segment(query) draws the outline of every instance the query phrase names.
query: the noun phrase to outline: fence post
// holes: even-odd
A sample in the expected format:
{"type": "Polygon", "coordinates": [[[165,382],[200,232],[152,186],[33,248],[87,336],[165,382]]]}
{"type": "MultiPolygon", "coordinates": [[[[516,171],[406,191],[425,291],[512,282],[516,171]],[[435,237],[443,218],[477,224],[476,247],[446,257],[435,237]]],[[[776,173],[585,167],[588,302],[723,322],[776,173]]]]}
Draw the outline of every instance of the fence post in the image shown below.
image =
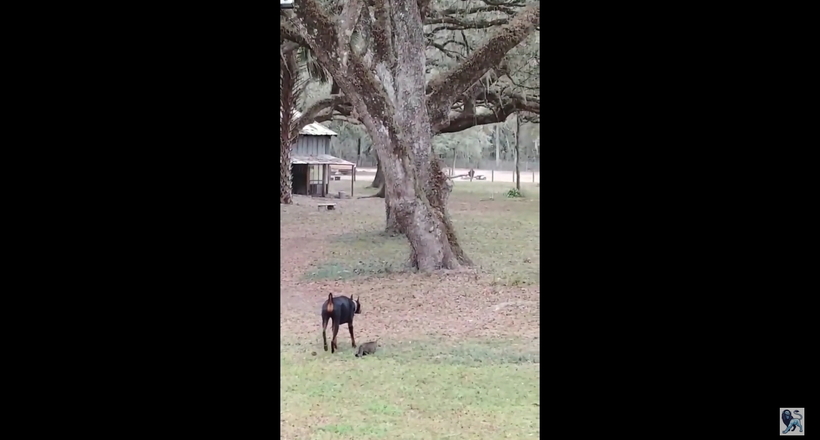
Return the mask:
{"type": "Polygon", "coordinates": [[[534,179],[534,169],[532,172],[532,180],[533,184],[535,182],[534,179]]]}
{"type": "Polygon", "coordinates": [[[491,182],[494,182],[494,167],[491,171],[491,182]]]}

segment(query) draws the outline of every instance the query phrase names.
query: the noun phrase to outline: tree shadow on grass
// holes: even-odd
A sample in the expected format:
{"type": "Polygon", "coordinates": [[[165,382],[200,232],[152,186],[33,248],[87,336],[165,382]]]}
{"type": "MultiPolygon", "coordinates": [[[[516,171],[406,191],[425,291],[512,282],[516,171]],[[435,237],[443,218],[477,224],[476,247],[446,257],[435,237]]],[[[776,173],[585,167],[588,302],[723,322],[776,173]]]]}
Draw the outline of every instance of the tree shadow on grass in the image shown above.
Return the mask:
{"type": "Polygon", "coordinates": [[[411,272],[407,262],[411,247],[404,236],[390,236],[380,231],[368,231],[343,234],[333,238],[326,252],[317,256],[317,260],[305,271],[304,278],[308,280],[347,280],[362,277],[382,276],[398,272],[411,272]]]}

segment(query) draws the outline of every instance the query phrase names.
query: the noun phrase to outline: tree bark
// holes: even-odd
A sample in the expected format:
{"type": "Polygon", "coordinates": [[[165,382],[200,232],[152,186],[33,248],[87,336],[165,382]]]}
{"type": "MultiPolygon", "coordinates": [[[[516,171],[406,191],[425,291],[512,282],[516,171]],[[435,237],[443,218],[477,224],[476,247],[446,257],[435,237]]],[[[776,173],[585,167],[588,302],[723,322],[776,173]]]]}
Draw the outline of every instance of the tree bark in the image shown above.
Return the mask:
{"type": "Polygon", "coordinates": [[[381,188],[384,183],[384,177],[383,168],[377,154],[377,169],[376,174],[372,183],[369,187],[376,188],[381,188]]]}
{"type": "MultiPolygon", "coordinates": [[[[386,195],[385,196],[386,225],[385,234],[392,236],[401,235],[402,232],[396,217],[395,212],[391,205],[388,201],[386,195]]],[[[379,192],[385,193],[385,187],[383,186],[379,192]]]]}
{"type": "Polygon", "coordinates": [[[292,204],[292,175],[290,154],[291,150],[290,146],[280,144],[280,204],[292,204]]]}
{"type": "Polygon", "coordinates": [[[296,55],[294,51],[284,55],[280,55],[280,137],[279,141],[280,147],[280,204],[292,204],[292,184],[291,151],[292,147],[291,128],[294,124],[294,118],[293,113],[296,101],[301,90],[297,86],[297,78],[296,55]]]}
{"type": "MultiPolygon", "coordinates": [[[[432,175],[426,186],[417,177],[417,171],[410,161],[389,153],[390,157],[382,159],[386,169],[385,176],[387,233],[403,233],[408,239],[411,245],[410,266],[423,271],[430,271],[440,269],[456,269],[464,265],[472,265],[471,261],[466,255],[460,245],[453,225],[446,210],[446,202],[451,190],[448,179],[437,160],[429,161],[421,168],[426,168],[424,174],[432,175]],[[398,175],[407,177],[399,179],[391,179],[393,167],[398,175]]],[[[418,144],[403,139],[399,144],[401,149],[409,147],[408,143],[418,148],[418,144]]]]}
{"type": "Polygon", "coordinates": [[[435,155],[431,155],[430,159],[427,166],[430,172],[429,177],[425,186],[425,193],[433,208],[441,218],[450,248],[452,253],[459,264],[467,266],[471,266],[473,263],[463,250],[460,245],[448,212],[446,208],[448,199],[452,191],[453,184],[444,171],[444,164],[435,155]]]}
{"type": "Polygon", "coordinates": [[[433,154],[431,120],[424,91],[426,86],[426,58],[418,55],[424,53],[426,43],[423,31],[423,25],[417,2],[404,2],[391,2],[390,8],[395,14],[393,31],[396,53],[396,63],[394,79],[395,94],[393,100],[395,112],[394,120],[401,129],[394,138],[393,150],[407,153],[402,163],[407,170],[410,178],[400,182],[391,182],[391,175],[401,178],[400,174],[385,173],[390,201],[394,201],[396,218],[402,232],[408,237],[412,250],[409,261],[411,266],[423,271],[439,269],[455,269],[472,263],[461,248],[453,225],[445,208],[451,189],[451,184],[437,155],[433,154]],[[407,200],[390,193],[392,183],[398,196],[411,189],[413,209],[408,209],[407,200]]]}

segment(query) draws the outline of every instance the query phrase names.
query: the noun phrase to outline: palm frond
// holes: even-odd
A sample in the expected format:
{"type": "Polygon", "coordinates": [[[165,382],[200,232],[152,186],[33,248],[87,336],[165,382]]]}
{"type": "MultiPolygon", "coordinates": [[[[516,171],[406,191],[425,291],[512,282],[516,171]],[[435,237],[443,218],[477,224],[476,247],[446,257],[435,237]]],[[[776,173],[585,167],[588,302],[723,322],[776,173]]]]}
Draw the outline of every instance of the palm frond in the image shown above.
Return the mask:
{"type": "Polygon", "coordinates": [[[316,80],[322,83],[326,83],[330,81],[330,75],[319,62],[318,60],[309,48],[305,47],[301,47],[298,51],[298,58],[300,69],[301,70],[306,73],[309,79],[316,80]]]}
{"type": "Polygon", "coordinates": [[[296,117],[295,113],[305,91],[307,80],[301,77],[297,62],[295,53],[291,52],[280,56],[280,142],[282,148],[290,148],[295,136],[292,136],[292,130],[296,117]]]}

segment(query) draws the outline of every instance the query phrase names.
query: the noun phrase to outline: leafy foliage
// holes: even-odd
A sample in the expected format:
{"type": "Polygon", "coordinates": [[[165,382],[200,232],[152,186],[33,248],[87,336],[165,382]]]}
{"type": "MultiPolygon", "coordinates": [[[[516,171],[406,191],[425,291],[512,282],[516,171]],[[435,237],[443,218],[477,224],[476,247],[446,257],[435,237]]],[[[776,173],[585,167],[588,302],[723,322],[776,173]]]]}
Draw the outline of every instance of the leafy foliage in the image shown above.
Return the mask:
{"type": "Polygon", "coordinates": [[[513,188],[506,192],[506,197],[511,198],[520,198],[524,197],[521,191],[516,188],[513,188]]]}

